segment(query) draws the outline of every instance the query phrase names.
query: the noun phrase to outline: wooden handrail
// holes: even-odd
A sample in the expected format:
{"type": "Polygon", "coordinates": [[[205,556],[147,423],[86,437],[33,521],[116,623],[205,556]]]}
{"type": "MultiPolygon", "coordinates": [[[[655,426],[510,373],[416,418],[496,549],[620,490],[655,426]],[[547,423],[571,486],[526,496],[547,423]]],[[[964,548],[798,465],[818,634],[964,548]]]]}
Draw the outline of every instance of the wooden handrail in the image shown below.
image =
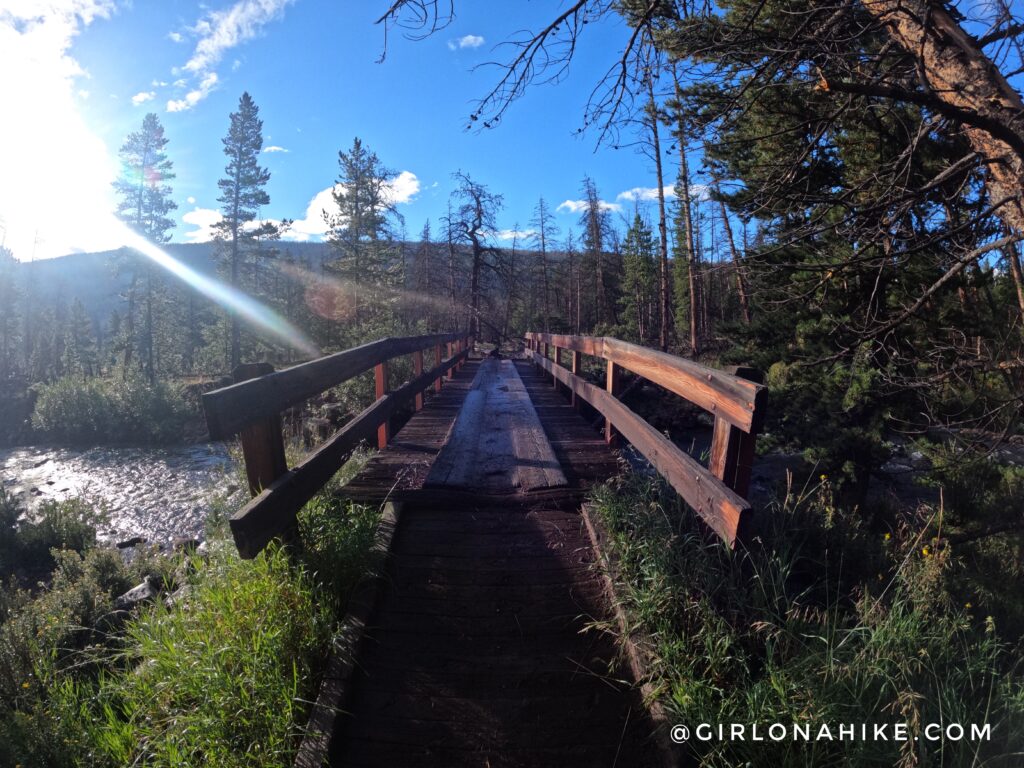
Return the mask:
{"type": "Polygon", "coordinates": [[[538,333],[526,333],[527,340],[547,344],[559,349],[569,349],[605,359],[637,374],[681,396],[745,432],[756,432],[760,430],[768,391],[761,385],[735,375],[655,350],[609,337],[570,336],[538,333]]]}
{"type": "Polygon", "coordinates": [[[394,358],[465,338],[467,334],[454,333],[411,337],[386,338],[207,393],[202,400],[211,439],[218,440],[228,439],[246,427],[283,411],[394,358]]]}
{"type": "Polygon", "coordinates": [[[606,420],[605,435],[610,444],[618,434],[630,442],[675,489],[686,502],[731,546],[744,537],[751,513],[747,495],[756,434],[763,425],[767,388],[753,380],[758,375],[750,369],[739,369],[736,375],[613,338],[527,333],[528,356],[572,392],[574,403],[579,396],[597,410],[606,420]],[[706,409],[716,417],[709,467],[704,467],[617,399],[619,369],[629,370],[706,409]],[[606,389],[599,388],[579,376],[579,352],[607,360],[606,389]],[[560,365],[560,349],[573,350],[572,371],[560,365]],[[547,354],[553,345],[554,360],[547,354]]]}
{"type": "Polygon", "coordinates": [[[384,448],[388,439],[388,419],[399,408],[410,403],[422,408],[422,393],[433,386],[439,391],[442,378],[463,364],[472,345],[470,334],[458,333],[400,338],[388,338],[277,372],[267,363],[242,365],[233,372],[237,383],[204,395],[203,402],[211,437],[220,440],[240,432],[252,500],[228,521],[240,556],[252,559],[276,536],[288,540],[295,535],[298,511],[318,492],[359,444],[377,435],[378,446],[384,448]],[[370,369],[375,371],[375,402],[353,419],[316,451],[290,470],[285,462],[280,412],[370,369]],[[388,361],[405,353],[414,355],[414,379],[389,392],[388,361]],[[435,366],[428,371],[422,371],[422,351],[435,349],[435,366]],[[449,358],[441,359],[442,344],[448,344],[449,358]]]}

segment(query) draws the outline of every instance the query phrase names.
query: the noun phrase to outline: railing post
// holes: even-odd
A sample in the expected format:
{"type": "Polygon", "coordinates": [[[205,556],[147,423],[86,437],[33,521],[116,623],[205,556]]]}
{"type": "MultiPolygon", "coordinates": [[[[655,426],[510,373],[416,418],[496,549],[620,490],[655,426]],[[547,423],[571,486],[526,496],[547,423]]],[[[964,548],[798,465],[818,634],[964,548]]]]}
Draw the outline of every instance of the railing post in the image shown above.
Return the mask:
{"type": "MultiPolygon", "coordinates": [[[[560,354],[561,350],[558,345],[554,345],[554,357],[553,359],[554,367],[560,366],[560,354]]],[[[559,385],[558,379],[553,370],[552,375],[552,384],[554,389],[557,390],[559,385]]]]}
{"type": "MultiPolygon", "coordinates": [[[[442,353],[442,348],[441,344],[437,344],[434,351],[435,357],[435,367],[439,366],[443,360],[442,353]]],[[[434,384],[435,393],[440,393],[442,388],[442,383],[443,375],[439,375],[434,384]]]]}
{"type": "MultiPolygon", "coordinates": [[[[449,341],[447,344],[447,358],[451,358],[453,354],[453,343],[449,341]]],[[[448,370],[447,378],[450,382],[452,380],[455,374],[455,370],[454,367],[448,370]]]]}
{"type": "MultiPolygon", "coordinates": [[[[613,397],[617,397],[621,389],[621,367],[608,360],[606,370],[606,389],[613,397]]],[[[618,434],[615,432],[610,420],[606,416],[605,423],[605,437],[606,443],[610,446],[614,446],[618,444],[618,434]]]]}
{"type": "MultiPolygon", "coordinates": [[[[275,414],[242,430],[240,434],[250,494],[255,497],[275,480],[288,471],[284,448],[280,414],[275,414]]],[[[274,367],[269,363],[252,363],[238,365],[232,373],[235,383],[252,379],[274,372],[274,367]]]]}
{"type": "MultiPolygon", "coordinates": [[[[374,370],[375,384],[375,398],[379,400],[387,394],[389,389],[389,369],[388,362],[386,361],[376,365],[374,370]]],[[[387,446],[390,435],[390,430],[389,419],[385,419],[378,427],[378,448],[383,449],[387,446]]]]}
{"type": "MultiPolygon", "coordinates": [[[[419,350],[413,353],[414,377],[419,377],[423,372],[423,350],[419,350]]],[[[415,411],[422,410],[424,403],[424,394],[422,390],[415,395],[415,411]]]]}
{"type": "MultiPolygon", "coordinates": [[[[574,376],[578,376],[581,374],[582,362],[582,352],[575,350],[572,351],[571,366],[571,371],[574,376]]],[[[577,396],[575,389],[573,389],[571,393],[571,404],[573,408],[578,410],[580,407],[580,400],[577,396]]]]}
{"type": "MultiPolygon", "coordinates": [[[[756,432],[747,433],[737,428],[721,417],[716,417],[715,422],[709,462],[709,470],[729,487],[741,496],[746,497],[749,489],[756,437],[756,432]]],[[[756,369],[745,367],[737,367],[729,371],[735,375],[761,384],[764,376],[756,369]]]]}

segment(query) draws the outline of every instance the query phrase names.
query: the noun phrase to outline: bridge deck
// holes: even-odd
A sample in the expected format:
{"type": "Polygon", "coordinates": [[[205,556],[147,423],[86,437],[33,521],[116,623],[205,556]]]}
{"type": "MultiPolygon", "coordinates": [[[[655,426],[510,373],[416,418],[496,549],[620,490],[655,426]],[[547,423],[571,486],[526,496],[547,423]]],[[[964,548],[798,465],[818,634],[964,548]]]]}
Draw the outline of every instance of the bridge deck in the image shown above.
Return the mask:
{"type": "MultiPolygon", "coordinates": [[[[373,458],[363,470],[345,486],[345,493],[354,498],[376,501],[383,500],[424,502],[435,500],[442,503],[473,503],[476,494],[455,488],[436,489],[425,487],[428,475],[473,384],[482,361],[470,360],[452,380],[445,383],[441,393],[430,399],[424,409],[413,416],[395,436],[386,449],[373,458]]],[[[528,362],[516,361],[515,366],[568,483],[566,488],[534,491],[528,495],[532,499],[551,497],[557,499],[572,497],[581,498],[590,487],[618,473],[618,461],[607,447],[601,434],[572,409],[563,395],[552,387],[551,379],[528,362]]]]}
{"type": "MultiPolygon", "coordinates": [[[[330,748],[333,765],[536,766],[606,766],[653,765],[659,761],[650,735],[652,727],[625,665],[620,663],[613,635],[592,626],[612,621],[610,600],[579,510],[580,493],[616,470],[616,461],[599,434],[552,387],[551,380],[523,361],[515,364],[567,484],[535,490],[489,485],[483,490],[429,487],[428,477],[449,432],[458,439],[452,426],[482,364],[471,360],[346,488],[349,495],[377,499],[385,495],[405,501],[391,545],[384,588],[366,628],[353,681],[330,748]]],[[[494,409],[484,408],[476,416],[485,422],[494,409]]]]}

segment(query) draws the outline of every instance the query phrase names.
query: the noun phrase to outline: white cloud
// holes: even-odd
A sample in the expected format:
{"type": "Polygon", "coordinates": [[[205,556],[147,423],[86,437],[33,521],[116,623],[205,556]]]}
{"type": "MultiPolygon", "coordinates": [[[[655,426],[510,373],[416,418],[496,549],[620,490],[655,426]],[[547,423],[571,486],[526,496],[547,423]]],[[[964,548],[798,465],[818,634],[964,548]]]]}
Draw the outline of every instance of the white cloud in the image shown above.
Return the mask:
{"type": "MultiPolygon", "coordinates": [[[[637,201],[653,201],[658,199],[658,188],[654,187],[635,187],[618,194],[616,200],[637,201]]],[[[663,187],[664,198],[669,199],[676,197],[674,187],[667,185],[663,187]]]]}
{"type": "Polygon", "coordinates": [[[143,103],[151,100],[156,97],[155,91],[151,91],[147,92],[140,92],[134,95],[131,100],[133,105],[137,106],[143,103]]]}
{"type": "Polygon", "coordinates": [[[180,32],[173,31],[167,34],[167,38],[176,43],[180,43],[184,42],[184,37],[180,32]]]}
{"type": "Polygon", "coordinates": [[[202,73],[217,65],[226,51],[257,36],[266,24],[279,18],[285,8],[295,0],[240,0],[226,10],[211,12],[192,29],[200,37],[192,56],[184,66],[185,70],[194,73],[202,73]]]}
{"type": "MultiPolygon", "coordinates": [[[[583,200],[566,200],[557,206],[556,211],[576,214],[581,213],[587,209],[587,201],[583,200]]],[[[600,209],[613,212],[618,212],[622,210],[622,206],[617,203],[611,203],[603,200],[599,202],[600,209]]]]}
{"type": "Polygon", "coordinates": [[[449,44],[449,48],[453,50],[456,48],[463,49],[474,49],[483,45],[485,41],[483,36],[469,34],[464,36],[449,44]]]}
{"type": "MultiPolygon", "coordinates": [[[[174,69],[174,74],[187,73],[199,83],[181,99],[167,101],[167,112],[177,112],[189,110],[208,96],[218,81],[215,69],[227,51],[259,35],[265,25],[281,17],[285,8],[296,0],[239,0],[225,10],[211,11],[189,30],[199,38],[191,56],[183,67],[174,69]]],[[[187,77],[174,82],[177,87],[187,87],[187,77]]],[[[240,65],[236,59],[234,70],[240,65]]]]}
{"type": "MultiPolygon", "coordinates": [[[[616,200],[635,201],[654,201],[658,199],[657,191],[657,187],[635,187],[618,194],[616,200]]],[[[692,184],[690,187],[691,198],[695,200],[702,200],[707,199],[709,191],[709,186],[702,184],[692,184]]],[[[676,197],[676,193],[674,187],[670,186],[664,186],[664,194],[666,199],[672,199],[676,197]]]]}
{"type": "Polygon", "coordinates": [[[403,204],[411,202],[420,190],[420,183],[418,177],[413,173],[409,171],[403,171],[389,184],[391,197],[390,202],[393,204],[403,204]]]}
{"type": "Polygon", "coordinates": [[[43,258],[81,250],[98,250],[120,246],[119,231],[111,214],[115,202],[111,184],[117,173],[117,164],[103,141],[91,131],[78,112],[79,82],[86,74],[69,52],[76,36],[89,25],[110,17],[116,9],[114,0],[19,0],[2,0],[0,15],[0,73],[0,101],[6,113],[18,118],[0,120],[0,217],[5,221],[4,240],[18,258],[43,258]]]}
{"type": "Polygon", "coordinates": [[[186,200],[186,202],[190,205],[194,205],[196,201],[196,198],[192,196],[188,196],[186,200]]]}
{"type": "Polygon", "coordinates": [[[169,84],[165,81],[155,79],[151,81],[151,87],[165,87],[169,84]]]}
{"type": "Polygon", "coordinates": [[[219,78],[216,72],[208,72],[199,83],[198,87],[187,93],[183,99],[175,100],[169,100],[166,106],[167,112],[177,112],[189,110],[208,95],[214,88],[218,82],[219,78]]]}
{"type": "Polygon", "coordinates": [[[285,238],[295,240],[308,240],[312,237],[320,237],[328,231],[328,227],[324,219],[324,211],[329,211],[335,208],[335,204],[332,195],[334,187],[329,187],[318,192],[308,203],[304,218],[296,219],[285,238]]]}
{"type": "MultiPolygon", "coordinates": [[[[223,219],[221,213],[214,209],[196,207],[181,217],[183,222],[197,228],[194,230],[185,232],[184,236],[188,242],[207,242],[213,240],[215,235],[214,226],[223,219]]],[[[188,200],[194,201],[193,197],[188,200]]]]}
{"type": "Polygon", "coordinates": [[[77,93],[80,98],[84,100],[90,98],[90,91],[86,89],[79,89],[77,93]]]}
{"type": "Polygon", "coordinates": [[[499,240],[506,241],[510,241],[514,239],[522,240],[533,236],[537,234],[536,230],[531,229],[525,230],[504,229],[494,233],[495,237],[499,240]]]}
{"type": "MultiPolygon", "coordinates": [[[[284,235],[284,239],[302,241],[323,237],[330,230],[324,218],[324,211],[332,212],[337,209],[333,196],[336,185],[317,192],[307,205],[305,215],[300,219],[296,219],[288,232],[284,235]]],[[[409,203],[420,190],[420,183],[416,175],[409,171],[402,171],[389,185],[390,202],[396,205],[409,203]]]]}
{"type": "Polygon", "coordinates": [[[289,153],[289,150],[280,146],[274,145],[269,145],[271,146],[264,147],[262,151],[264,153],[289,153]]]}

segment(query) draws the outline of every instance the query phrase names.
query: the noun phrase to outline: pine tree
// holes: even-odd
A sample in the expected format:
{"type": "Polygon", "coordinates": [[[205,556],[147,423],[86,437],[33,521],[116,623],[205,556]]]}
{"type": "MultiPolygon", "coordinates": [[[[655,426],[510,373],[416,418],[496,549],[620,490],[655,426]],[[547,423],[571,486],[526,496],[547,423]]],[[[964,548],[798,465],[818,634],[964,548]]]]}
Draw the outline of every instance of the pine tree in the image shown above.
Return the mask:
{"type": "Polygon", "coordinates": [[[544,198],[542,196],[534,210],[534,215],[531,222],[534,232],[533,239],[535,249],[537,253],[537,266],[539,273],[539,282],[541,287],[542,327],[545,332],[549,332],[552,319],[552,280],[550,258],[549,253],[552,243],[559,233],[558,228],[544,198]]]}
{"type": "Polygon", "coordinates": [[[19,316],[21,300],[16,278],[17,261],[10,250],[0,245],[0,382],[15,373],[17,368],[17,349],[20,335],[19,330],[19,316]]]}
{"type": "MultiPolygon", "coordinates": [[[[253,231],[248,225],[256,219],[260,207],[270,203],[270,196],[264,189],[270,178],[270,172],[259,165],[258,158],[263,146],[262,127],[258,108],[249,94],[245,91],[240,98],[238,111],[230,114],[230,126],[227,134],[222,140],[224,154],[229,158],[224,177],[218,181],[223,219],[217,226],[218,238],[223,245],[230,283],[235,288],[242,288],[243,261],[248,247],[253,241],[253,231]]],[[[229,365],[232,370],[241,363],[241,334],[239,317],[235,311],[230,314],[229,347],[229,365]]]]}
{"type": "MultiPolygon", "coordinates": [[[[121,198],[117,207],[117,215],[135,231],[152,243],[161,244],[169,241],[174,222],[169,213],[178,207],[171,197],[172,191],[167,182],[174,178],[172,162],[168,159],[165,148],[168,143],[164,130],[156,114],[150,113],[145,116],[140,130],[129,134],[120,150],[122,169],[121,175],[114,183],[115,190],[121,198]]],[[[125,348],[124,366],[126,375],[130,363],[135,334],[135,319],[139,289],[143,290],[144,324],[141,336],[146,373],[151,383],[155,381],[154,339],[157,333],[156,324],[164,284],[152,262],[135,257],[128,299],[129,304],[126,320],[126,334],[130,341],[125,348]]]]}
{"type": "Polygon", "coordinates": [[[329,240],[338,258],[329,269],[342,280],[350,296],[351,319],[357,324],[391,310],[386,297],[395,295],[387,290],[399,286],[405,276],[400,275],[398,253],[394,240],[394,226],[402,221],[392,201],[391,184],[397,173],[383,165],[379,158],[356,137],[349,151],[338,151],[339,172],[332,196],[337,207],[326,219],[331,229],[329,240]]]}
{"type": "Polygon", "coordinates": [[[80,375],[87,378],[98,374],[98,352],[93,323],[80,299],[76,298],[73,302],[64,337],[64,371],[66,375],[80,375]]]}
{"type": "Polygon", "coordinates": [[[628,337],[643,344],[653,341],[658,328],[655,322],[657,298],[659,294],[656,255],[657,245],[650,227],[636,211],[632,224],[626,233],[622,248],[623,267],[622,294],[620,300],[623,324],[628,337]]]}

